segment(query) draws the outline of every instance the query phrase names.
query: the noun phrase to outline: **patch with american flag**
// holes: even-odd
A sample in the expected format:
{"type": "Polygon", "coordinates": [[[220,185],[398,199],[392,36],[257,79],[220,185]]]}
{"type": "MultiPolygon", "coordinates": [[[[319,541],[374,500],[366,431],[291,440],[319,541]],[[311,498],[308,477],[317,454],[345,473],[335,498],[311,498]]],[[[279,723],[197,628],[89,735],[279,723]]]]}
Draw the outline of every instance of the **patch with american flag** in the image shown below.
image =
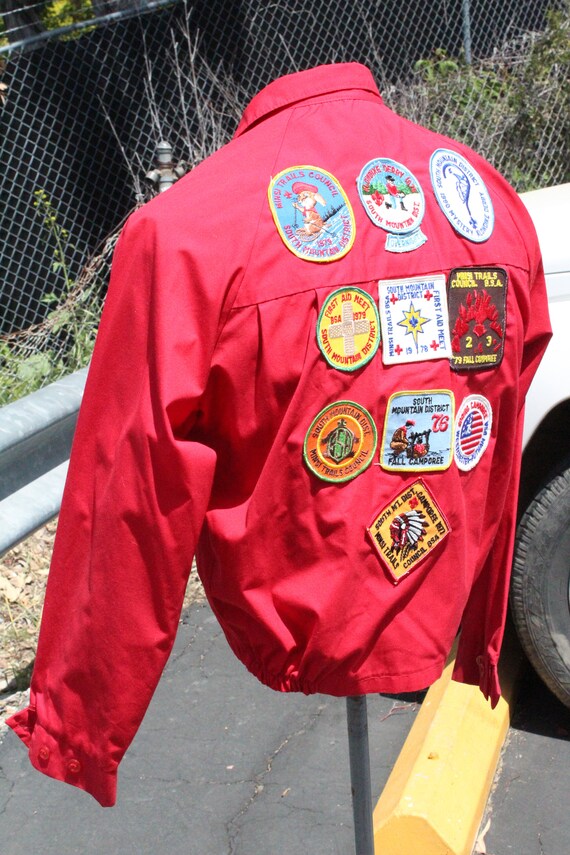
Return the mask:
{"type": "Polygon", "coordinates": [[[491,434],[492,420],[492,409],[490,403],[485,397],[478,395],[471,395],[464,399],[458,410],[455,425],[454,450],[454,458],[458,468],[467,472],[476,466],[488,446],[491,434]]]}

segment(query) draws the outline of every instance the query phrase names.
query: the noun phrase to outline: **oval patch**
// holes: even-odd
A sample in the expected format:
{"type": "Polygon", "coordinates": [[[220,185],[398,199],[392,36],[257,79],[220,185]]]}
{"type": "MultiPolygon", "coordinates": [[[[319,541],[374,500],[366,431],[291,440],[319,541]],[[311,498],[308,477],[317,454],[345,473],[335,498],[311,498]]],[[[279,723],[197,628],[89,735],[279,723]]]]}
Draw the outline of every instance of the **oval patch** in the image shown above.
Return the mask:
{"type": "Polygon", "coordinates": [[[316,262],[329,262],[343,257],[353,246],[355,235],[355,222],[353,210],[347,197],[336,178],[325,170],[312,166],[294,166],[282,171],[271,180],[268,190],[269,203],[275,224],[284,243],[291,252],[300,258],[316,262]]]}
{"type": "Polygon", "coordinates": [[[418,248],[428,239],[419,228],[425,212],[425,199],[420,184],[412,173],[402,164],[389,158],[376,158],[371,160],[363,167],[357,180],[357,186],[359,197],[368,216],[374,224],[388,232],[385,249],[392,252],[406,252],[418,248]]]}
{"type": "Polygon", "coordinates": [[[442,211],[455,230],[462,236],[474,242],[485,242],[491,235],[494,228],[494,210],[489,193],[482,179],[477,172],[465,158],[452,150],[444,149],[437,149],[430,158],[430,173],[432,185],[437,201],[442,211]]]}
{"type": "Polygon", "coordinates": [[[325,481],[341,483],[352,479],[363,472],[372,463],[377,443],[377,431],[371,416],[366,409],[351,401],[339,401],[325,407],[313,420],[305,437],[303,455],[308,468],[318,477],[325,481]]]}
{"type": "Polygon", "coordinates": [[[352,287],[336,289],[326,299],[320,312],[317,324],[317,339],[320,350],[329,364],[343,371],[354,371],[368,363],[376,353],[380,340],[380,323],[378,310],[372,297],[363,290],[352,287]]]}
{"type": "Polygon", "coordinates": [[[492,420],[492,411],[490,403],[485,397],[478,395],[473,395],[464,399],[458,410],[455,425],[454,450],[454,457],[457,467],[464,471],[468,471],[475,467],[488,446],[491,434],[492,420]]]}

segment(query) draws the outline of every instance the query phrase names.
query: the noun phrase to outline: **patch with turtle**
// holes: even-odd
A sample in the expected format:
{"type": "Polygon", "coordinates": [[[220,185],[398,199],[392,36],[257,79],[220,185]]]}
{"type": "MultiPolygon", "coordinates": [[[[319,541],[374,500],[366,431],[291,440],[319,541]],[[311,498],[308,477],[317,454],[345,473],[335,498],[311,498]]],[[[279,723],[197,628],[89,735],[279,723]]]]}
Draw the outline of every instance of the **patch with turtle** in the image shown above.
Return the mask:
{"type": "Polygon", "coordinates": [[[364,472],[372,462],[377,444],[377,430],[370,413],[355,402],[344,400],[329,405],[319,412],[312,422],[305,436],[303,454],[305,462],[310,471],[322,480],[337,483],[349,481],[364,472]]]}

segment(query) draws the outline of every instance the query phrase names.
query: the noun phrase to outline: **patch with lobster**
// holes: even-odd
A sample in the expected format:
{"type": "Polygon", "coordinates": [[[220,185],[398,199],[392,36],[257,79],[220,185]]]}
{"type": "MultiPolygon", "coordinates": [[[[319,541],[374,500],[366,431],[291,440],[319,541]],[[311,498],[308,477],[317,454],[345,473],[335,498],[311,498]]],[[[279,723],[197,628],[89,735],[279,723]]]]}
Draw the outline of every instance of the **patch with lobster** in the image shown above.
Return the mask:
{"type": "Polygon", "coordinates": [[[451,367],[456,370],[477,370],[496,367],[502,362],[504,349],[506,318],[507,274],[504,269],[492,267],[456,268],[450,272],[448,292],[448,306],[452,348],[451,367]]]}
{"type": "Polygon", "coordinates": [[[380,454],[380,463],[383,468],[390,471],[439,471],[449,468],[453,455],[454,397],[451,391],[445,390],[399,391],[390,397],[387,408],[380,454]]]}
{"type": "Polygon", "coordinates": [[[451,530],[446,518],[435,500],[422,480],[418,480],[401,492],[377,514],[367,530],[373,545],[395,583],[410,573],[438,547],[451,530]]]}

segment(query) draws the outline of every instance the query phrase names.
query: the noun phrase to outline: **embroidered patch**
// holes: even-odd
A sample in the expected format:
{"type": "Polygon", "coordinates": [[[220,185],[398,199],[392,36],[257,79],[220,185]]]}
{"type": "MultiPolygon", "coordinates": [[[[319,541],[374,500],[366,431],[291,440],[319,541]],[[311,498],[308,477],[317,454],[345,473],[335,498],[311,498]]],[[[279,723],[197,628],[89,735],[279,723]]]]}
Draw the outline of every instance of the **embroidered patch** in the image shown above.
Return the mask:
{"type": "Polygon", "coordinates": [[[386,250],[399,253],[413,250],[424,244],[428,238],[419,228],[425,212],[425,198],[419,183],[413,174],[402,164],[388,158],[374,158],[364,166],[357,180],[358,193],[365,210],[372,222],[389,233],[385,245],[386,250]]]}
{"type": "Polygon", "coordinates": [[[432,186],[440,208],[455,230],[462,236],[474,242],[485,242],[492,234],[494,227],[494,211],[489,193],[481,177],[466,159],[456,152],[446,149],[437,149],[432,155],[430,161],[430,171],[432,186]]]}
{"type": "Polygon", "coordinates": [[[317,339],[319,347],[327,361],[334,367],[344,371],[353,371],[361,367],[371,360],[378,348],[380,340],[380,322],[377,307],[372,297],[363,290],[352,287],[338,289],[331,293],[324,302],[317,323],[317,339]]]}
{"type": "Polygon", "coordinates": [[[474,468],[487,448],[491,434],[492,420],[492,411],[490,403],[485,397],[478,395],[473,395],[464,399],[458,411],[455,424],[454,453],[455,462],[459,469],[468,471],[474,468]]]}
{"type": "Polygon", "coordinates": [[[364,408],[351,401],[338,401],[324,408],[311,423],[304,442],[304,459],[310,470],[322,480],[341,483],[350,480],[363,472],[372,462],[377,443],[377,431],[371,416],[364,408]]]}
{"type": "Polygon", "coordinates": [[[434,471],[445,470],[450,466],[453,452],[452,441],[454,422],[454,398],[452,392],[447,390],[400,391],[391,396],[388,403],[380,452],[380,463],[382,468],[393,471],[434,471]]]}
{"type": "Polygon", "coordinates": [[[443,540],[451,530],[449,525],[437,503],[421,479],[419,479],[399,494],[378,513],[367,530],[373,544],[379,555],[395,582],[399,581],[417,567],[443,540]]]}
{"type": "Polygon", "coordinates": [[[475,369],[498,366],[502,362],[504,348],[506,315],[507,272],[500,268],[475,268],[458,268],[451,271],[449,279],[448,302],[450,322],[452,354],[451,367],[456,370],[475,369]]]}
{"type": "Polygon", "coordinates": [[[379,280],[379,299],[383,352],[383,360],[385,364],[412,362],[451,357],[447,302],[444,275],[438,274],[405,279],[387,280],[379,280]]]}
{"type": "Polygon", "coordinates": [[[298,257],[315,262],[326,262],[338,259],[345,255],[353,245],[355,234],[355,222],[353,210],[347,197],[337,180],[327,171],[311,166],[294,166],[282,171],[271,180],[268,190],[270,208],[279,233],[286,246],[298,257]]]}

